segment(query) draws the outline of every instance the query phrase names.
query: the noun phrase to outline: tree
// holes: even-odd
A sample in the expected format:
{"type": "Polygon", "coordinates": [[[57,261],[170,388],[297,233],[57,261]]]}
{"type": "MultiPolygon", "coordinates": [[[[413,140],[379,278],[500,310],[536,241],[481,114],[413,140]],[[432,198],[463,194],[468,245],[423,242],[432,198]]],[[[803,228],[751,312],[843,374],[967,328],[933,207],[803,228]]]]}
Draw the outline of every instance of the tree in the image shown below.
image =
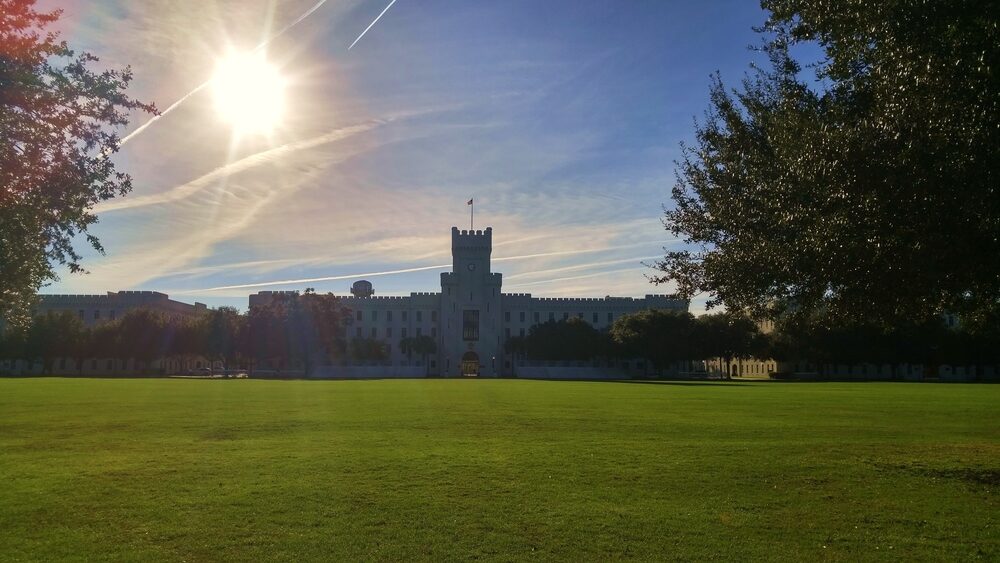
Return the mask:
{"type": "Polygon", "coordinates": [[[381,362],[388,358],[388,353],[385,342],[376,338],[362,337],[358,337],[350,340],[350,355],[353,360],[361,362],[381,362]]]}
{"type": "Polygon", "coordinates": [[[425,375],[429,377],[429,365],[427,361],[427,356],[437,352],[437,345],[435,339],[426,335],[421,335],[414,337],[408,337],[401,340],[400,345],[404,353],[408,354],[415,353],[421,356],[425,369],[425,375]]]}
{"type": "Polygon", "coordinates": [[[559,321],[552,320],[531,327],[525,339],[524,346],[528,356],[532,359],[554,361],[583,361],[607,355],[609,346],[607,335],[601,333],[584,320],[577,317],[559,321]]]}
{"type": "Polygon", "coordinates": [[[240,355],[240,343],[246,328],[246,318],[235,307],[221,307],[210,310],[200,319],[202,326],[200,330],[202,339],[204,338],[202,350],[208,359],[221,361],[227,370],[234,363],[240,355]]]}
{"type": "Polygon", "coordinates": [[[120,344],[127,356],[132,358],[139,364],[139,368],[144,372],[148,370],[152,361],[164,357],[169,349],[168,341],[169,337],[168,323],[166,318],[162,313],[148,309],[138,308],[127,311],[118,321],[120,344]]]}
{"type": "Polygon", "coordinates": [[[524,336],[510,336],[505,343],[504,348],[506,352],[512,355],[512,366],[513,364],[516,377],[516,373],[517,367],[521,358],[525,357],[527,353],[527,338],[524,336]]]}
{"type": "Polygon", "coordinates": [[[675,207],[665,212],[666,229],[688,242],[688,248],[667,253],[658,266],[662,273],[655,282],[676,281],[683,296],[708,292],[710,306],[723,304],[729,309],[764,315],[774,302],[794,302],[793,314],[806,316],[820,311],[831,318],[868,319],[884,324],[924,320],[945,310],[971,316],[1000,303],[1000,261],[984,258],[1000,256],[1000,62],[1000,34],[993,2],[974,0],[960,4],[909,0],[873,2],[829,2],[818,0],[763,0],[771,16],[760,30],[771,65],[746,77],[740,89],[729,91],[717,76],[710,87],[710,108],[692,146],[684,146],[673,194],[675,207]],[[790,48],[806,43],[821,47],[822,56],[812,65],[817,79],[802,76],[803,65],[791,57],[790,48]]]}
{"type": "Polygon", "coordinates": [[[746,358],[754,356],[754,352],[763,352],[762,341],[757,338],[758,334],[757,327],[748,318],[727,313],[705,314],[697,318],[695,325],[696,340],[699,348],[697,355],[700,359],[721,358],[727,371],[733,358],[746,358]]]}
{"type": "Polygon", "coordinates": [[[133,76],[129,68],[94,72],[87,67],[99,59],[88,53],[75,53],[47,27],[61,16],[61,10],[43,14],[34,9],[35,0],[0,0],[0,199],[0,316],[9,324],[26,325],[37,289],[55,278],[54,264],[65,264],[73,273],[82,271],[80,256],[73,247],[73,238],[83,234],[96,250],[103,251],[98,239],[86,231],[98,218],[89,210],[98,202],[130,192],[131,177],[116,170],[109,156],[119,150],[120,139],[114,130],[127,124],[129,111],[155,112],[154,106],[131,99],[124,93],[133,76]]]}
{"type": "Polygon", "coordinates": [[[694,339],[694,318],[690,313],[658,310],[647,310],[621,316],[612,325],[610,333],[613,340],[622,346],[622,354],[627,357],[641,357],[649,361],[659,374],[672,363],[693,359],[696,353],[694,339]]]}
{"type": "Polygon", "coordinates": [[[27,329],[24,347],[25,358],[31,362],[41,360],[44,373],[51,374],[53,369],[53,361],[58,358],[75,357],[85,328],[79,316],[68,311],[59,313],[51,312],[35,317],[27,329]]]}

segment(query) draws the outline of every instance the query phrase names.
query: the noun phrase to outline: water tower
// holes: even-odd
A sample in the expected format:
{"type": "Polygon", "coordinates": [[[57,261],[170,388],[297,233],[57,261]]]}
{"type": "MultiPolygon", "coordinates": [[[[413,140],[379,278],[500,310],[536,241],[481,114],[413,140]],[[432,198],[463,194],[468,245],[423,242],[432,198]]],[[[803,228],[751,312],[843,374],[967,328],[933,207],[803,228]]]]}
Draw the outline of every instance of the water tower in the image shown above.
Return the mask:
{"type": "Polygon", "coordinates": [[[353,296],[365,298],[370,297],[375,294],[372,283],[366,280],[360,280],[353,283],[351,287],[350,292],[353,296]]]}

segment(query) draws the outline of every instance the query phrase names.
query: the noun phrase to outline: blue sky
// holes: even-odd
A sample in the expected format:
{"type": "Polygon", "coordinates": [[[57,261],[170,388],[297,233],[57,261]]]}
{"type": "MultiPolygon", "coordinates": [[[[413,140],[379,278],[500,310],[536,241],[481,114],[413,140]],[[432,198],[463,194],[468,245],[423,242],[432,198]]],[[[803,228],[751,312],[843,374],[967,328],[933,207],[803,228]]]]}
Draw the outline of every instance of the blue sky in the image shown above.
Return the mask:
{"type": "MultiPolygon", "coordinates": [[[[246,295],[257,290],[314,288],[343,294],[358,275],[414,270],[368,277],[381,295],[438,290],[438,266],[450,263],[450,226],[468,227],[468,198],[476,198],[476,228],[494,227],[494,270],[505,273],[505,290],[552,296],[642,295],[673,289],[648,283],[643,265],[676,243],[661,226],[662,205],[669,205],[679,142],[692,139],[694,119],[705,111],[710,74],[718,70],[729,84],[737,84],[754,56],[746,47],[759,41],[751,29],[766,17],[754,2],[644,2],[399,0],[352,50],[346,48],[387,4],[385,0],[329,1],[267,47],[267,56],[288,80],[286,118],[270,137],[234,140],[230,126],[220,121],[208,91],[199,93],[131,139],[116,158],[119,168],[133,174],[134,193],[99,207],[100,222],[92,230],[106,246],[107,256],[87,255],[88,275],[65,275],[45,293],[76,293],[126,289],[157,289],[182,300],[246,307],[246,295]],[[284,284],[272,282],[329,277],[341,279],[284,284]]],[[[70,46],[97,53],[108,66],[132,65],[134,95],[165,108],[211,77],[217,60],[230,48],[247,49],[312,8],[317,0],[43,1],[39,5],[67,11],[59,26],[70,46]]],[[[148,118],[137,115],[130,131],[148,118]]]]}

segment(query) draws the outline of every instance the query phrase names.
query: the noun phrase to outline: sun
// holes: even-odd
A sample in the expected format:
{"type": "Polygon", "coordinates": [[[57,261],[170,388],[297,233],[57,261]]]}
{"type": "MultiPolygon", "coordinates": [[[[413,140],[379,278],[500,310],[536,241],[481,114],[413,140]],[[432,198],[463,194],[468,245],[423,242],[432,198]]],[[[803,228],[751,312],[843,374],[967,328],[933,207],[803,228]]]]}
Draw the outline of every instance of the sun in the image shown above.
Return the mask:
{"type": "Polygon", "coordinates": [[[275,66],[267,61],[263,53],[242,53],[232,52],[218,62],[212,82],[216,108],[220,117],[231,125],[238,134],[269,134],[283,120],[285,109],[285,90],[286,82],[275,66]]]}

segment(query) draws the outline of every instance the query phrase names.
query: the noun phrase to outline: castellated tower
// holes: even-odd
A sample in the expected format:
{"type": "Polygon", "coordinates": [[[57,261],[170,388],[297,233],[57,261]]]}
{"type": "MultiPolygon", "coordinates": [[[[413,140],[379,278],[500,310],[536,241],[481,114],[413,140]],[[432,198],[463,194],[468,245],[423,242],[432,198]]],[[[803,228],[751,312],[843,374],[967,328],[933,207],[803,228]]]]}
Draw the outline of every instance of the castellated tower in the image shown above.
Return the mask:
{"type": "Polygon", "coordinates": [[[487,376],[498,376],[502,367],[503,355],[501,304],[501,274],[490,272],[490,259],[492,248],[492,227],[482,230],[462,230],[452,227],[453,272],[441,273],[441,336],[438,355],[445,375],[477,374],[487,376]]]}

